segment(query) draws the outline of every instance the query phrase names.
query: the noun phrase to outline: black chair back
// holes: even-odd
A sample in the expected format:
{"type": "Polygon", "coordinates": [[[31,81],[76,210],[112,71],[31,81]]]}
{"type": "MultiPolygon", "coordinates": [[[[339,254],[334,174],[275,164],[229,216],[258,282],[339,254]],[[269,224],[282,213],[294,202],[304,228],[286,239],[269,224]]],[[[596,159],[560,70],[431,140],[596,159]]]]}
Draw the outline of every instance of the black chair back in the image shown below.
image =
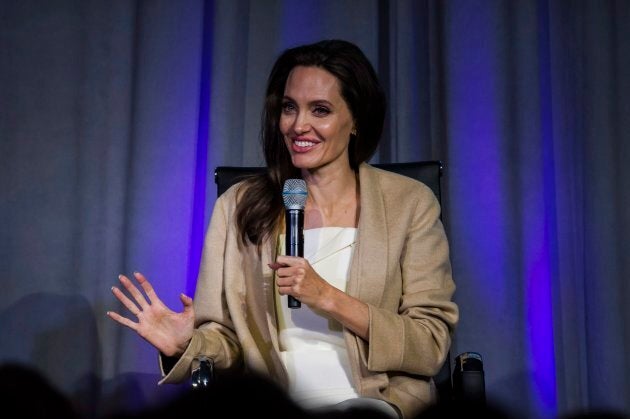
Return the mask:
{"type": "MultiPolygon", "coordinates": [[[[374,164],[373,166],[401,174],[418,180],[424,183],[432,189],[438,199],[441,200],[441,186],[440,182],[443,168],[441,161],[418,161],[420,162],[390,163],[374,164]]],[[[215,182],[217,185],[217,196],[219,196],[231,186],[249,175],[261,173],[265,170],[264,167],[250,166],[218,166],[215,170],[215,182]]]]}

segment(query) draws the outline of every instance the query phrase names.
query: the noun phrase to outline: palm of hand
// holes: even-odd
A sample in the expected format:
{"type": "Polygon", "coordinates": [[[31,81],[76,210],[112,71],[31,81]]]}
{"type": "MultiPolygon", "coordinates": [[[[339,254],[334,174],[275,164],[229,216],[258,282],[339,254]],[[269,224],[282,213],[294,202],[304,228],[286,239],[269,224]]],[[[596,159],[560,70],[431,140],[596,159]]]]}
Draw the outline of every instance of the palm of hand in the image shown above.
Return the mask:
{"type": "Polygon", "coordinates": [[[117,287],[112,287],[112,291],[116,297],[139,321],[135,322],[115,312],[107,312],[108,316],[117,322],[135,331],[143,338],[154,346],[162,353],[167,356],[179,355],[184,352],[192,336],[194,327],[194,310],[191,298],[181,293],[180,297],[185,309],[181,312],[174,312],[166,306],[157,295],[148,280],[141,273],[135,273],[134,275],[138,283],[142,287],[144,294],[124,275],[119,276],[120,282],[132,297],[130,298],[117,287]]]}
{"type": "Polygon", "coordinates": [[[156,301],[143,310],[138,314],[137,333],[167,356],[183,353],[193,333],[194,323],[194,314],[193,310],[185,310],[181,312],[176,312],[170,309],[160,301],[156,301]]]}

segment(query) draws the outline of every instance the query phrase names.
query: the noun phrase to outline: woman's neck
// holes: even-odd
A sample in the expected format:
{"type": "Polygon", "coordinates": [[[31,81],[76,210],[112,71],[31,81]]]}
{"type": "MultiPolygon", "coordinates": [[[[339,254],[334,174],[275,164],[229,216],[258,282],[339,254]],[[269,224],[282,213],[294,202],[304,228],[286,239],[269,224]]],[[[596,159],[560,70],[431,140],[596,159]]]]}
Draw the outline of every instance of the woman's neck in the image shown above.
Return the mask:
{"type": "Polygon", "coordinates": [[[312,228],[332,226],[345,227],[356,227],[358,222],[359,208],[359,188],[358,175],[349,167],[335,170],[302,173],[308,188],[308,196],[305,209],[305,228],[312,228]]]}

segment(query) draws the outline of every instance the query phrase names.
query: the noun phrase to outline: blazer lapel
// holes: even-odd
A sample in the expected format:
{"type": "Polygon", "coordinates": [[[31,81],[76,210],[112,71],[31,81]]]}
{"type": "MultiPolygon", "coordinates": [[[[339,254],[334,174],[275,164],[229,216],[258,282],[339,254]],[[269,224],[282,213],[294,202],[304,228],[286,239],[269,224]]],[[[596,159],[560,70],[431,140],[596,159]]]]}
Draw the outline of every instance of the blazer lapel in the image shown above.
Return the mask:
{"type": "Polygon", "coordinates": [[[276,373],[276,377],[285,388],[288,386],[288,377],[278,355],[280,349],[278,337],[278,328],[275,307],[275,295],[274,272],[267,264],[275,261],[277,256],[277,233],[275,233],[263,244],[261,253],[262,269],[262,285],[264,297],[266,301],[265,305],[266,309],[265,311],[266,321],[273,351],[269,351],[267,355],[272,365],[272,370],[276,373]]]}
{"type": "Polygon", "coordinates": [[[276,260],[276,247],[274,242],[278,240],[269,239],[262,247],[262,252],[261,256],[262,262],[262,276],[264,294],[266,302],[267,311],[266,313],[268,326],[274,347],[279,348],[277,337],[277,324],[275,312],[275,296],[274,271],[270,268],[268,264],[276,260]]]}
{"type": "Polygon", "coordinates": [[[388,236],[385,205],[383,201],[383,196],[377,172],[364,162],[359,169],[360,191],[360,216],[357,235],[357,243],[351,265],[347,292],[367,303],[378,305],[383,294],[388,268],[388,236]]]}

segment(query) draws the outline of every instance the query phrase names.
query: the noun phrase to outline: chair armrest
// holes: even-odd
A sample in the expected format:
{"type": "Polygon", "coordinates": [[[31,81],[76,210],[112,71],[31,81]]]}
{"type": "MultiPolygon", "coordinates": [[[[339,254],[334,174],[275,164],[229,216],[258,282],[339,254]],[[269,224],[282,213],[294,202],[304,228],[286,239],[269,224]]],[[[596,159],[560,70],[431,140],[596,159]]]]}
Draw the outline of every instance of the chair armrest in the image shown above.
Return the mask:
{"type": "Polygon", "coordinates": [[[453,373],[453,398],[459,402],[486,404],[485,387],[485,381],[483,365],[483,360],[480,354],[476,352],[465,352],[458,355],[455,360],[455,367],[453,373]]]}
{"type": "Polygon", "coordinates": [[[193,390],[205,389],[214,381],[215,375],[214,367],[214,363],[213,359],[205,356],[196,357],[193,361],[193,365],[191,377],[192,382],[191,385],[193,390]]]}

